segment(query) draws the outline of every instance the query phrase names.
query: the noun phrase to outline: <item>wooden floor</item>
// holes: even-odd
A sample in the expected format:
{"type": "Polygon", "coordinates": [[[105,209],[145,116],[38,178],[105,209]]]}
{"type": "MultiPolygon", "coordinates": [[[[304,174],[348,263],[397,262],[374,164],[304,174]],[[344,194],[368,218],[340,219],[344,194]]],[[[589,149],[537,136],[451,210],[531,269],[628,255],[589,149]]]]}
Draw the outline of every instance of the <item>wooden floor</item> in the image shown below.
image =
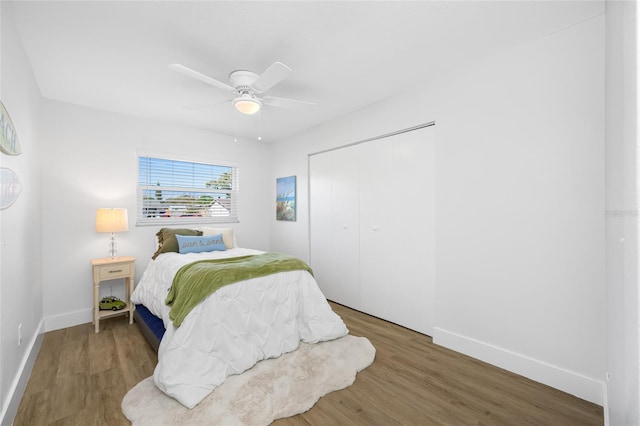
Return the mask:
{"type": "MultiPolygon", "coordinates": [[[[601,407],[433,344],[429,337],[332,303],[333,308],[343,319],[353,335],[366,336],[377,349],[376,358],[373,364],[358,375],[354,384],[347,389],[326,395],[309,411],[297,416],[276,421],[273,425],[519,425],[603,425],[603,412],[601,407]]],[[[42,346],[14,423],[15,426],[32,425],[130,425],[121,413],[120,403],[127,391],[141,380],[151,375],[157,361],[156,355],[149,347],[136,325],[129,325],[126,317],[117,317],[101,322],[101,332],[95,335],[91,323],[45,334],[42,346]]]]}

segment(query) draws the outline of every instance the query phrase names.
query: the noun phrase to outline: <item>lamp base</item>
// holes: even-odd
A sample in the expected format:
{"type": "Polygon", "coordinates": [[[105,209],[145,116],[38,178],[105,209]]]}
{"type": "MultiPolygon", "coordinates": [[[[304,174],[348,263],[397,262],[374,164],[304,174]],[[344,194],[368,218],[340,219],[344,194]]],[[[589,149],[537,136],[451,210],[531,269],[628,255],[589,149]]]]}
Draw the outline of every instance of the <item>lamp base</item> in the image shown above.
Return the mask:
{"type": "Polygon", "coordinates": [[[112,232],[111,234],[109,246],[109,252],[108,256],[112,258],[118,257],[117,256],[118,252],[117,251],[117,245],[115,237],[115,233],[112,232]]]}

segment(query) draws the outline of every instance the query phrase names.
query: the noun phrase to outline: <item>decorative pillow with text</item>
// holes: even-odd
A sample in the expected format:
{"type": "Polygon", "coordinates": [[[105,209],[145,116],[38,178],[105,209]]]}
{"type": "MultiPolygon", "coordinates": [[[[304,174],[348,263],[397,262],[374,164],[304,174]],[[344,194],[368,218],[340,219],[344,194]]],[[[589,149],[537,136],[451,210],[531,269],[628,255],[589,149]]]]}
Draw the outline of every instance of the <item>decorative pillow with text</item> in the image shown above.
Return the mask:
{"type": "Polygon", "coordinates": [[[215,251],[225,251],[226,249],[223,239],[222,234],[206,236],[187,236],[176,234],[179,249],[179,253],[195,253],[215,251]]]}

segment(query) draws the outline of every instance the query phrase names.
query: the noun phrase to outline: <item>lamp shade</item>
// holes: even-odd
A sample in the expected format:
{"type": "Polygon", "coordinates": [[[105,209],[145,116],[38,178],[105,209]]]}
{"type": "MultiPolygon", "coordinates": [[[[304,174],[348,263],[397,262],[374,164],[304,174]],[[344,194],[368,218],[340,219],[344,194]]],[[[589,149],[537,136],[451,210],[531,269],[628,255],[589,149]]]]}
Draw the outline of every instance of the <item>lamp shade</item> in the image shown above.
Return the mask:
{"type": "Polygon", "coordinates": [[[99,208],[96,212],[96,231],[99,232],[112,232],[110,233],[128,231],[128,218],[127,209],[123,208],[99,208]]]}
{"type": "Polygon", "coordinates": [[[261,102],[257,99],[249,95],[243,95],[233,100],[233,104],[238,111],[244,114],[251,115],[256,113],[261,107],[261,102]]]}

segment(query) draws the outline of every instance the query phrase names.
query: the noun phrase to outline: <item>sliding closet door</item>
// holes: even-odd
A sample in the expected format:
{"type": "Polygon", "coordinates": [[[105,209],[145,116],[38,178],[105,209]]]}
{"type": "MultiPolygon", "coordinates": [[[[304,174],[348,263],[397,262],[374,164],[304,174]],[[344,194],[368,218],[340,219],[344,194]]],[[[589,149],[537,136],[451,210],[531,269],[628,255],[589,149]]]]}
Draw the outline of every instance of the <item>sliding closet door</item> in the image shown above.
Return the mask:
{"type": "Polygon", "coordinates": [[[415,303],[408,305],[401,315],[403,325],[432,336],[435,323],[435,128],[434,126],[394,136],[394,166],[398,174],[396,180],[397,195],[399,200],[397,215],[394,219],[398,259],[402,259],[407,268],[398,270],[395,276],[398,281],[405,283],[407,292],[415,296],[415,303]]]}
{"type": "Polygon", "coordinates": [[[349,147],[337,150],[310,156],[310,261],[317,281],[325,296],[330,300],[358,309],[360,305],[359,265],[358,188],[358,166],[357,147],[349,147]]]}
{"type": "Polygon", "coordinates": [[[316,155],[310,156],[310,259],[318,284],[328,299],[388,320],[423,333],[433,335],[435,300],[435,241],[434,128],[428,127],[316,155]]]}
{"type": "Polygon", "coordinates": [[[399,268],[396,254],[397,246],[393,225],[394,211],[398,206],[393,165],[393,150],[392,139],[389,137],[359,145],[360,167],[359,172],[360,234],[360,276],[363,290],[361,299],[363,311],[394,322],[398,322],[395,313],[399,308],[394,296],[389,300],[390,293],[398,292],[398,285],[393,275],[399,268]]]}
{"type": "Polygon", "coordinates": [[[359,145],[360,252],[362,301],[363,311],[429,335],[433,332],[435,304],[435,232],[434,131],[433,126],[359,145]]]}

